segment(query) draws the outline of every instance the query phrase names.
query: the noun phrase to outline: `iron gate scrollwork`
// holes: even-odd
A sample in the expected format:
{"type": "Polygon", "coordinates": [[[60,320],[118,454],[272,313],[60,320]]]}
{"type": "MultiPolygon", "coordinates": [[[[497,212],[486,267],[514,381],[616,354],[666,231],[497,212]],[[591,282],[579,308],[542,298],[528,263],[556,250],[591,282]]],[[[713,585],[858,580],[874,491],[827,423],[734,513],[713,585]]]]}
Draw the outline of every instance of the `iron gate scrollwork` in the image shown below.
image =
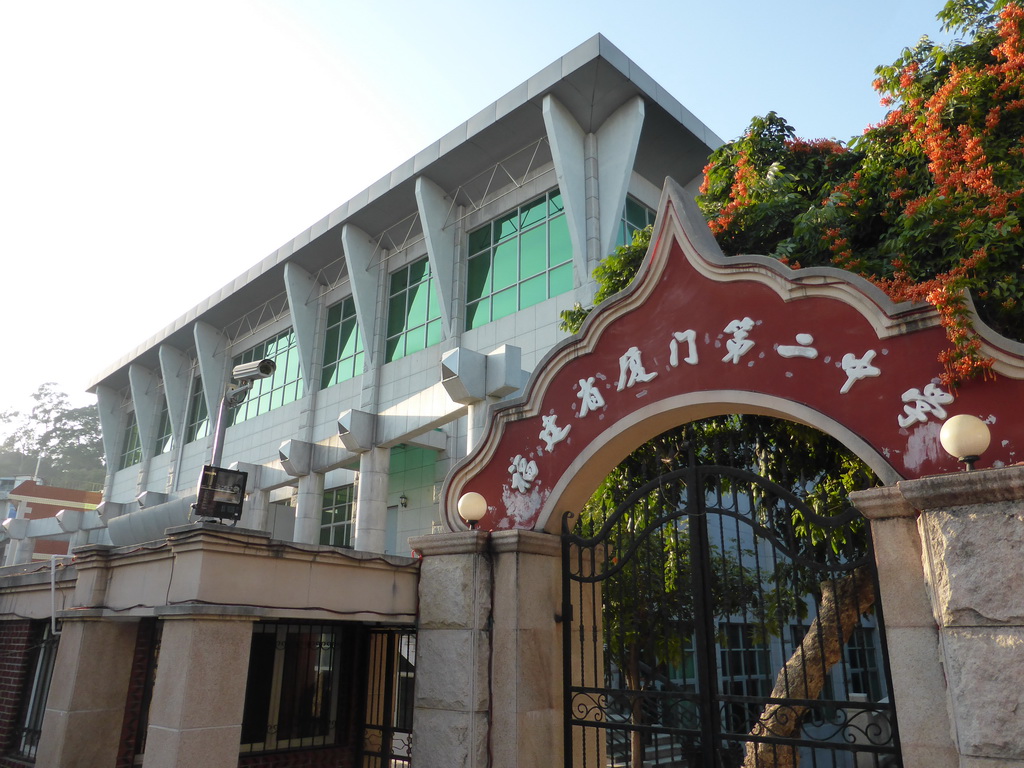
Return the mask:
{"type": "Polygon", "coordinates": [[[854,509],[825,518],[784,488],[742,468],[697,464],[691,456],[689,465],[651,480],[601,519],[589,518],[570,532],[571,514],[562,523],[566,768],[665,766],[725,768],[809,765],[838,768],[900,766],[896,719],[891,699],[883,625],[867,525],[854,509]]]}

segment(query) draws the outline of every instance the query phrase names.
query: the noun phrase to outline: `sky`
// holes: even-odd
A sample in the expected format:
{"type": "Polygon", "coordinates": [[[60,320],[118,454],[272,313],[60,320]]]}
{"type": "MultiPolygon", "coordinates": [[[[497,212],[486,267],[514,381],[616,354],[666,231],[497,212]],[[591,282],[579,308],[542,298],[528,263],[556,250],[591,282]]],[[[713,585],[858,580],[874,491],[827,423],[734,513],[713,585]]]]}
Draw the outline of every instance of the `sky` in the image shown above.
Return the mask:
{"type": "Polygon", "coordinates": [[[804,137],[849,139],[885,115],[871,86],[875,66],[890,63],[923,35],[945,40],[935,19],[939,0],[733,0],[721,3],[652,0],[629,7],[625,2],[539,2],[286,0],[88,0],[0,2],[0,278],[5,359],[0,366],[0,411],[30,408],[32,394],[43,382],[56,382],[78,406],[95,400],[84,392],[96,375],[325,215],[592,35],[602,33],[725,141],[741,134],[752,116],[775,110],[804,137]]]}

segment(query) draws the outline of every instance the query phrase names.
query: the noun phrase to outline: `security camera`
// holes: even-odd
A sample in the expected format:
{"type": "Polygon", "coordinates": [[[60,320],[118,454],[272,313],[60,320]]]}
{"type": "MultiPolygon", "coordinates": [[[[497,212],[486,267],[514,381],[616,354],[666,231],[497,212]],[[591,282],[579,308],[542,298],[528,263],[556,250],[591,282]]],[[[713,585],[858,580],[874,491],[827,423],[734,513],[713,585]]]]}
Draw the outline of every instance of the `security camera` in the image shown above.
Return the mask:
{"type": "Polygon", "coordinates": [[[267,378],[273,375],[276,370],[276,364],[273,360],[267,359],[244,363],[234,367],[232,371],[232,378],[237,381],[250,381],[267,378]]]}

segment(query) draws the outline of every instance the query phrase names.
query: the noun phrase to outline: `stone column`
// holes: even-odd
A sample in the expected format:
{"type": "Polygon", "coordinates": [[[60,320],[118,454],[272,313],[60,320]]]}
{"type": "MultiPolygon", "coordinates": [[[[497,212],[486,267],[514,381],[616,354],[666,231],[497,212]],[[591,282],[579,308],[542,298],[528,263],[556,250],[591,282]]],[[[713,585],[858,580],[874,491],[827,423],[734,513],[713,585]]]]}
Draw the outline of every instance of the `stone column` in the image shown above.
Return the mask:
{"type": "Polygon", "coordinates": [[[307,475],[301,476],[298,481],[298,490],[295,517],[294,540],[299,543],[310,544],[318,544],[320,531],[321,515],[324,493],[324,473],[311,472],[307,475]]]}
{"type": "Polygon", "coordinates": [[[269,491],[254,488],[248,495],[243,505],[242,525],[252,530],[269,531],[271,527],[269,519],[269,491]]]}
{"type": "Polygon", "coordinates": [[[355,531],[354,548],[363,551],[383,553],[386,549],[388,481],[390,462],[390,448],[382,447],[374,447],[360,454],[359,472],[356,493],[355,531]]]}
{"type": "Polygon", "coordinates": [[[136,621],[74,620],[65,619],[60,639],[43,720],[36,765],[54,768],[89,768],[114,764],[117,758],[138,626],[136,621]]]}
{"type": "Polygon", "coordinates": [[[252,634],[252,619],[232,619],[223,615],[206,617],[193,615],[165,619],[148,723],[145,768],[235,768],[238,764],[243,712],[252,634]]]}
{"type": "Polygon", "coordinates": [[[563,740],[561,548],[559,536],[523,530],[492,532],[491,543],[494,558],[493,676],[491,749],[495,768],[529,768],[561,765],[563,740]]]}
{"type": "Polygon", "coordinates": [[[466,425],[467,429],[466,440],[466,454],[471,453],[478,443],[479,443],[488,424],[487,418],[489,402],[488,398],[468,404],[466,425]]]}
{"type": "Polygon", "coordinates": [[[938,624],[953,726],[962,768],[998,765],[1003,768],[1024,766],[1024,557],[1024,466],[958,473],[900,482],[897,486],[909,503],[921,512],[919,523],[924,547],[925,570],[931,592],[933,613],[938,624]]]}
{"type": "Polygon", "coordinates": [[[487,532],[469,531],[410,538],[411,548],[422,555],[419,585],[419,611],[413,743],[414,763],[420,766],[451,766],[461,768],[488,768],[488,731],[490,635],[492,588],[492,563],[487,532]]]}
{"type": "Polygon", "coordinates": [[[853,493],[850,498],[858,510],[870,521],[892,680],[891,698],[896,708],[904,768],[954,768],[959,764],[949,725],[946,700],[946,686],[939,647],[939,637],[928,593],[917,521],[918,512],[908,504],[894,485],[853,493]]]}
{"type": "Polygon", "coordinates": [[[17,504],[16,516],[7,523],[7,531],[9,536],[4,565],[9,566],[31,562],[35,544],[34,539],[28,537],[28,531],[29,521],[27,516],[30,511],[29,503],[21,501],[17,504]]]}
{"type": "Polygon", "coordinates": [[[895,489],[880,489],[852,495],[857,508],[886,496],[893,516],[882,520],[866,511],[872,521],[893,674],[900,665],[908,666],[905,677],[909,686],[915,674],[923,674],[928,684],[905,693],[897,686],[896,701],[906,766],[958,765],[962,768],[989,766],[1024,767],[1024,588],[1024,467],[1015,467],[949,474],[898,482],[895,489]],[[928,655],[922,647],[928,634],[920,626],[916,644],[894,645],[891,628],[911,622],[924,623],[920,603],[922,591],[929,597],[929,620],[935,628],[939,659],[926,665],[928,655]],[[936,735],[950,733],[955,753],[943,763],[918,757],[912,743],[922,732],[936,735]],[[946,696],[936,698],[934,679],[942,674],[946,696]],[[906,593],[904,603],[889,594],[906,593]],[[944,714],[950,728],[939,728],[944,714]]]}
{"type": "Polygon", "coordinates": [[[418,632],[414,759],[419,766],[448,765],[470,768],[533,768],[540,765],[561,765],[562,744],[560,540],[555,535],[515,530],[490,533],[473,531],[413,538],[409,544],[424,556],[420,573],[420,620],[418,632]]]}

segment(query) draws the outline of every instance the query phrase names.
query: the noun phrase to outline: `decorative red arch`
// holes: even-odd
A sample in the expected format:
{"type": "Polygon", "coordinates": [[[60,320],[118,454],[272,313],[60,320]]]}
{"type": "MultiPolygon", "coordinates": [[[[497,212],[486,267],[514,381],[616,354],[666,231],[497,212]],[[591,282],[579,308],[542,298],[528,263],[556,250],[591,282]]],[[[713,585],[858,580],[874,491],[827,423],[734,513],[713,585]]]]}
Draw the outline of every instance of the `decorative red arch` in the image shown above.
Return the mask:
{"type": "Polygon", "coordinates": [[[475,450],[453,472],[444,488],[445,519],[453,530],[462,529],[455,502],[467,491],[481,492],[489,504],[481,529],[556,529],[560,511],[581,505],[607,471],[638,445],[672,426],[719,413],[764,413],[810,424],[836,437],[868,463],[885,482],[959,470],[957,463],[942,450],[937,437],[943,421],[954,414],[971,413],[990,423],[993,444],[981,464],[999,467],[1022,459],[1017,432],[1024,393],[1024,345],[1000,337],[975,317],[984,353],[995,358],[996,381],[967,383],[953,393],[939,384],[938,353],[948,345],[936,311],[924,304],[896,304],[864,279],[835,268],[790,269],[772,258],[756,256],[725,257],[696,207],[679,186],[668,180],[660,203],[658,221],[645,262],[632,286],[593,311],[580,333],[555,346],[537,368],[520,399],[496,408],[488,430],[475,450]]]}

